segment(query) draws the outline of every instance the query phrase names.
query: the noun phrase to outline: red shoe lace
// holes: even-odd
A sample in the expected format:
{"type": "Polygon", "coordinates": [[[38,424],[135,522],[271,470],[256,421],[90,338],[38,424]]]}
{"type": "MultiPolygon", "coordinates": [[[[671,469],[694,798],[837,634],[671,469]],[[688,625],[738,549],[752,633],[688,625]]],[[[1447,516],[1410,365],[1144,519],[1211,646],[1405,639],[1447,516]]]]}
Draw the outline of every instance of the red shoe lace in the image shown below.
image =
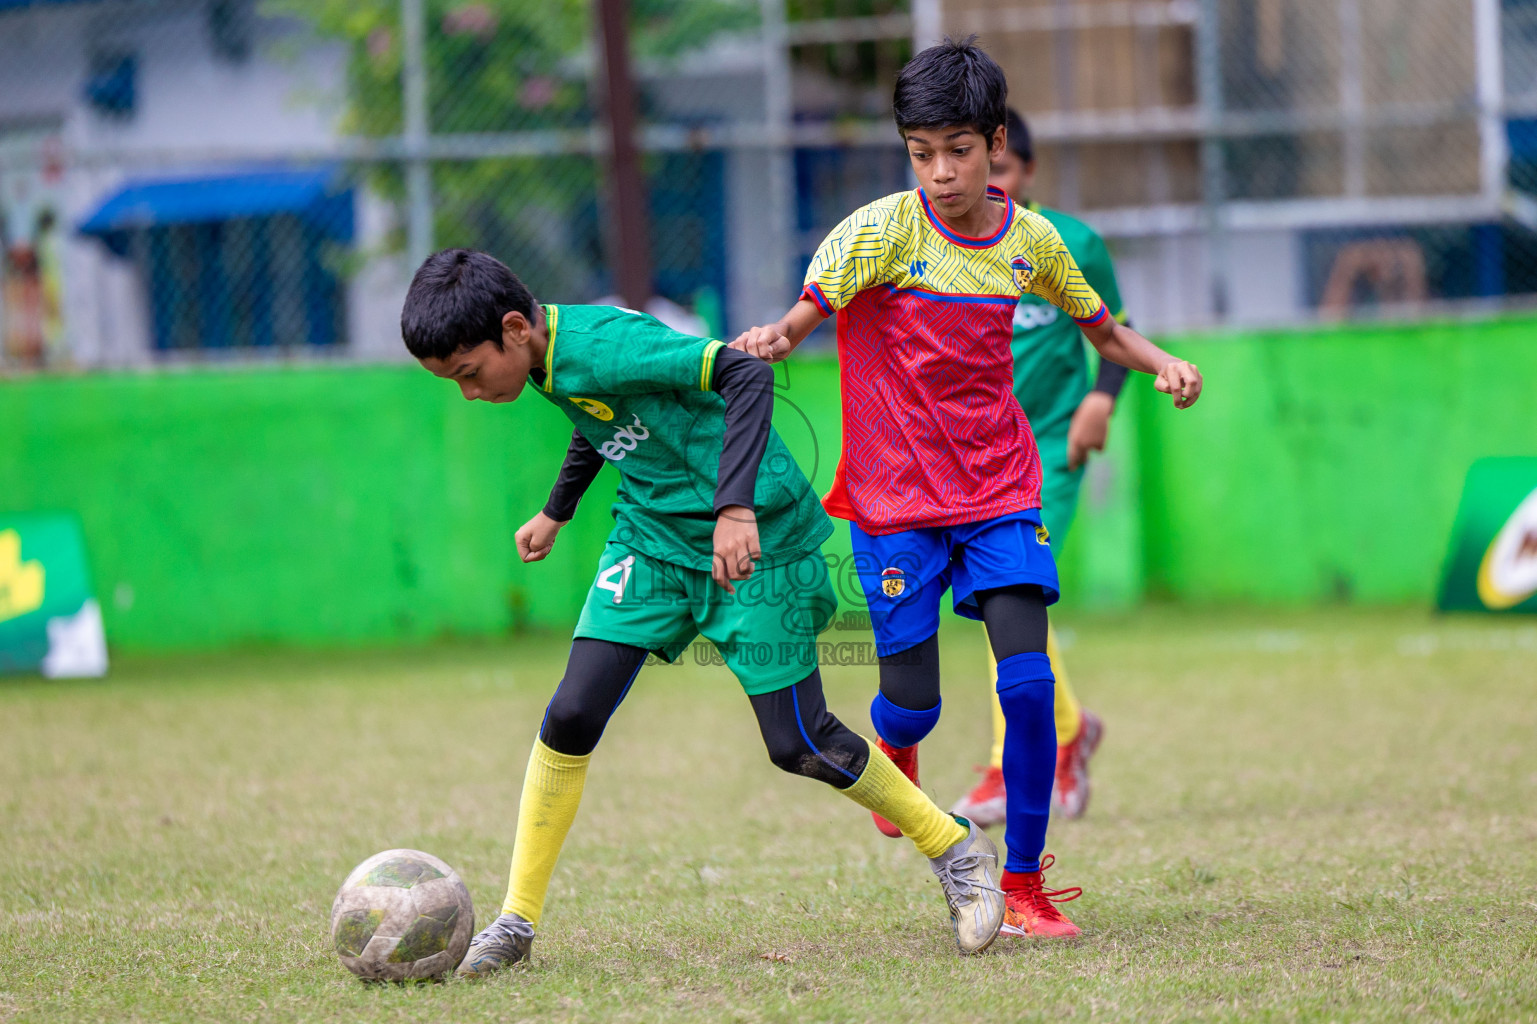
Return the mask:
{"type": "Polygon", "coordinates": [[[1064,920],[1063,916],[1053,904],[1062,902],[1068,902],[1079,898],[1083,892],[1082,888],[1076,886],[1063,889],[1048,889],[1044,887],[1042,874],[1055,863],[1054,854],[1047,853],[1042,858],[1037,871],[1023,875],[1026,883],[1022,889],[1006,890],[1006,897],[1016,896],[1027,903],[1039,916],[1054,920],[1064,920]]]}

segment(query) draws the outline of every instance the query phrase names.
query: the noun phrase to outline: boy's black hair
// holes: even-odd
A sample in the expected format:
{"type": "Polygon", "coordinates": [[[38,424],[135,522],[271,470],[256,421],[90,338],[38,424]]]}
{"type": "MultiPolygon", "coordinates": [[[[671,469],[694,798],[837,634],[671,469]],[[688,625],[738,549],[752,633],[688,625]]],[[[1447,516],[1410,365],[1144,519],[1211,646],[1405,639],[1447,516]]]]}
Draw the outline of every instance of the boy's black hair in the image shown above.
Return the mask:
{"type": "Polygon", "coordinates": [[[997,63],[976,44],[974,35],[958,41],[949,37],[915,55],[899,72],[894,92],[893,111],[897,127],[904,136],[911,130],[949,126],[970,127],[989,140],[1006,119],[1007,83],[1004,73],[997,63]]]}
{"type": "Polygon", "coordinates": [[[1007,112],[1006,124],[1007,132],[1007,147],[1017,155],[1023,162],[1028,163],[1034,159],[1033,146],[1029,130],[1024,118],[1011,106],[1007,112]]]}
{"type": "Polygon", "coordinates": [[[487,253],[454,247],[429,256],[414,275],[401,314],[401,330],[407,349],[418,359],[433,358],[441,360],[487,341],[502,349],[502,319],[508,311],[517,311],[533,322],[535,302],[530,292],[508,267],[487,253]]]}

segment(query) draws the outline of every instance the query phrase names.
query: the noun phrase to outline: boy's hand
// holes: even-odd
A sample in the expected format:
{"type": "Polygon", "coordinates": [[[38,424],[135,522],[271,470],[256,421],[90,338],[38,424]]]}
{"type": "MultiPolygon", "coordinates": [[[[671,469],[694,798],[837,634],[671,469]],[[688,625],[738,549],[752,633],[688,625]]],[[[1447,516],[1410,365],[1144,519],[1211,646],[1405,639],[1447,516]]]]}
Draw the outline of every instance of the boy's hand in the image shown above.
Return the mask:
{"type": "Polygon", "coordinates": [[[789,338],[785,336],[782,325],[772,325],[753,327],[739,335],[728,347],[744,351],[769,363],[774,363],[782,360],[788,356],[794,347],[789,338]]]}
{"type": "Polygon", "coordinates": [[[1084,398],[1072,416],[1067,441],[1068,469],[1075,470],[1086,463],[1090,451],[1103,451],[1107,440],[1109,419],[1114,409],[1115,399],[1104,391],[1090,391],[1084,398]]]}
{"type": "Polygon", "coordinates": [[[1165,364],[1158,372],[1155,387],[1158,392],[1173,395],[1176,409],[1184,409],[1193,405],[1201,393],[1203,381],[1198,369],[1195,365],[1183,360],[1174,359],[1165,364]]]}
{"type": "Polygon", "coordinates": [[[515,540],[519,556],[524,563],[542,560],[550,553],[559,531],[567,523],[554,521],[541,511],[516,531],[515,540]]]}
{"type": "Polygon", "coordinates": [[[754,510],[741,506],[726,506],[718,513],[714,536],[714,549],[712,575],[715,582],[730,594],[737,593],[731,581],[747,579],[753,574],[755,561],[761,558],[758,530],[754,510]]]}

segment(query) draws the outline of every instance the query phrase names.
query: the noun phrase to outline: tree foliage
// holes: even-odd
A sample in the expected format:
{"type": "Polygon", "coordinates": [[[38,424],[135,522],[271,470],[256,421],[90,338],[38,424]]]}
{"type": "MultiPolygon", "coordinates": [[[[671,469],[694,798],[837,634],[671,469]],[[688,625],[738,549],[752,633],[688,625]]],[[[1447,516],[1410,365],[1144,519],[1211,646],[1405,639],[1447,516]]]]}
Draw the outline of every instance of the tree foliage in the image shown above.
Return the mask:
{"type": "MultiPolygon", "coordinates": [[[[581,129],[593,125],[599,104],[594,4],[585,0],[425,0],[429,130],[435,134],[518,132],[581,129]]],[[[600,171],[589,156],[572,155],[438,161],[432,169],[437,244],[469,245],[498,253],[522,273],[536,292],[590,290],[599,255],[573,242],[571,226],[575,212],[595,205],[600,171]]],[[[323,38],[341,41],[347,46],[347,102],[344,131],[363,138],[388,138],[401,133],[403,52],[399,0],[268,0],[268,10],[304,20],[323,38]]],[[[747,28],[756,23],[758,7],[749,0],[631,0],[631,47],[637,57],[666,59],[703,44],[719,32],[747,28]]],[[[370,168],[370,186],[388,198],[404,198],[403,168],[383,163],[370,168]]]]}

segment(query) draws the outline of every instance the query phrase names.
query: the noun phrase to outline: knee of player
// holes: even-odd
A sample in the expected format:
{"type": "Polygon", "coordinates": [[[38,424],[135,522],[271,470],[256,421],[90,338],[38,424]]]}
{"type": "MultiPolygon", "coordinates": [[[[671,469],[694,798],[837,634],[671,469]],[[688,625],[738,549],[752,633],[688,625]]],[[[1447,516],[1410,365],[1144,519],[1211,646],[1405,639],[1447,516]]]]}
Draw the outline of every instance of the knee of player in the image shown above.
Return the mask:
{"type": "Polygon", "coordinates": [[[560,751],[564,753],[589,752],[601,736],[609,716],[604,710],[585,705],[582,701],[565,696],[558,691],[547,707],[542,735],[548,745],[553,738],[563,745],[572,745],[587,747],[586,751],[560,751]]]}
{"type": "Polygon", "coordinates": [[[785,772],[842,787],[849,785],[860,776],[868,759],[869,746],[865,741],[845,728],[833,718],[824,727],[814,730],[810,743],[798,735],[767,739],[770,761],[785,772]]]}
{"type": "Polygon", "coordinates": [[[943,705],[937,701],[932,707],[916,710],[900,707],[879,691],[872,701],[870,713],[872,721],[878,735],[891,746],[901,748],[913,746],[925,738],[938,723],[943,705]]]}
{"type": "Polygon", "coordinates": [[[779,769],[790,774],[809,775],[815,772],[814,763],[818,762],[815,752],[797,736],[765,736],[766,750],[770,761],[779,769]]]}
{"type": "Polygon", "coordinates": [[[1039,707],[1050,711],[1055,699],[1055,681],[1048,657],[1044,653],[1028,652],[998,661],[996,688],[1000,702],[1007,714],[1012,708],[1039,707]]]}

